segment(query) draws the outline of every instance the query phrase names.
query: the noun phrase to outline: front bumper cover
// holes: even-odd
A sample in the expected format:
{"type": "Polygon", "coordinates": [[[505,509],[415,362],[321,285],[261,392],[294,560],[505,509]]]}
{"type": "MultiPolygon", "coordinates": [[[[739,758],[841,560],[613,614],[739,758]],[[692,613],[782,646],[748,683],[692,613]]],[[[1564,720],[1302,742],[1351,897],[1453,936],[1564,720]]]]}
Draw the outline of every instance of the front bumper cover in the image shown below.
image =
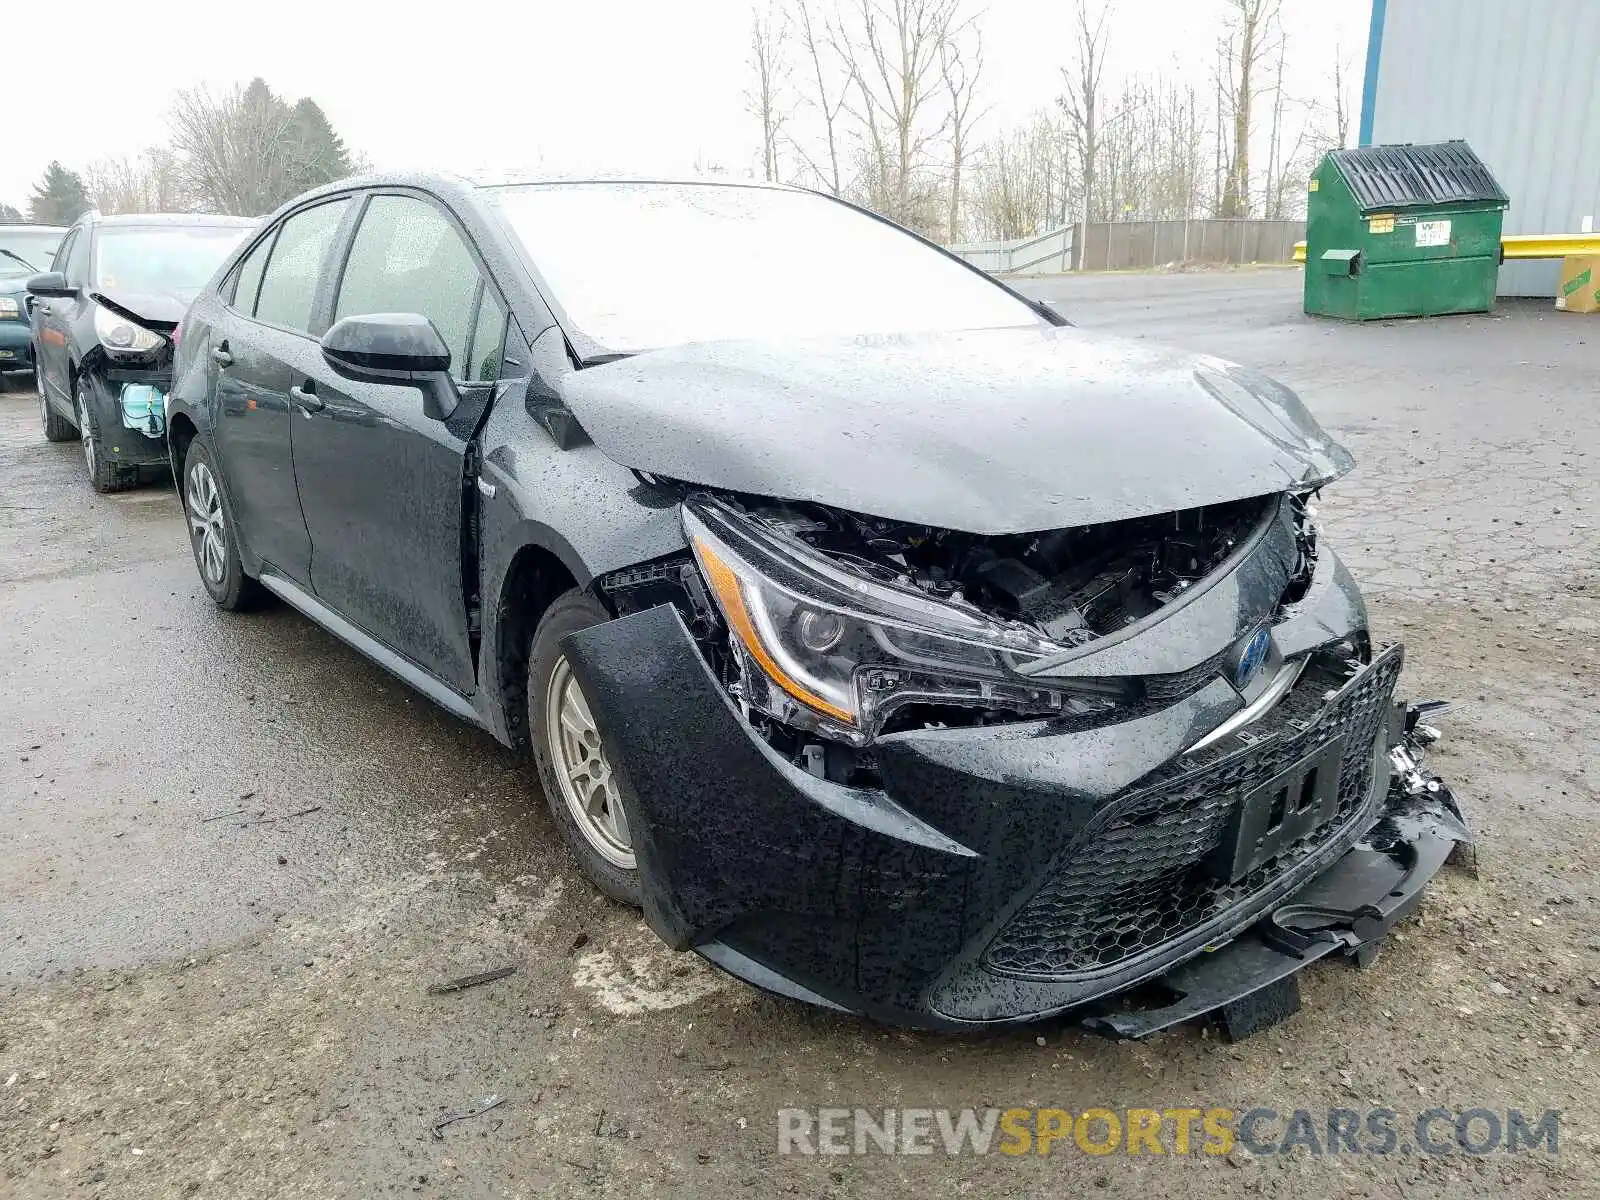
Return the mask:
{"type": "MultiPolygon", "coordinates": [[[[935,1028],[974,1028],[1077,1012],[1106,1032],[1140,1037],[1251,994],[1336,949],[1363,954],[1405,912],[1466,829],[1447,791],[1419,771],[1396,778],[1389,751],[1418,749],[1391,697],[1401,651],[1392,647],[1332,695],[1310,695],[1278,734],[1241,733],[1193,766],[1185,751],[1237,709],[1240,697],[1220,679],[1168,707],[1107,728],[1062,732],[1045,721],[894,735],[877,743],[882,788],[851,788],[813,776],[784,759],[753,733],[709,670],[676,610],[664,605],[571,635],[564,646],[611,745],[638,857],[647,919],[662,938],[772,992],[901,1024],[935,1028]],[[1108,826],[1145,862],[1156,813],[1178,812],[1184,836],[1220,837],[1230,806],[1193,787],[1179,804],[1149,804],[1152,779],[1206,780],[1248,762],[1295,759],[1321,729],[1324,749],[1345,737],[1346,805],[1305,844],[1286,848],[1267,877],[1236,879],[1200,897],[1205,912],[1150,916],[1129,941],[1067,937],[1034,910],[1108,826]],[[996,950],[1026,917],[1055,941],[1027,961],[996,950]],[[1103,1001],[1159,979],[1163,1001],[1142,1010],[1109,1011],[1103,1001]],[[1343,926],[1327,910],[1356,913],[1343,926]],[[1274,914],[1293,931],[1273,933],[1274,914]]],[[[1338,587],[1284,635],[1285,643],[1314,627],[1331,633],[1361,613],[1352,588],[1338,587]]]]}

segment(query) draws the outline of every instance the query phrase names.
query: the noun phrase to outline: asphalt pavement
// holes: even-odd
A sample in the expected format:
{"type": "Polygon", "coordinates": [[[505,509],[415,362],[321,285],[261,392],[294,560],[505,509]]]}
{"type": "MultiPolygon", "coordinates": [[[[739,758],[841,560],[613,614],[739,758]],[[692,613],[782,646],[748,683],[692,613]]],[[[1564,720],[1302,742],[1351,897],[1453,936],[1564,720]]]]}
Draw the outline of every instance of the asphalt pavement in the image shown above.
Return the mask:
{"type": "Polygon", "coordinates": [[[1078,1195],[1172,1197],[1243,1191],[1267,1196],[1600,1196],[1600,1108],[1593,1096],[1600,1000],[1600,321],[1517,302],[1490,316],[1350,326],[1300,316],[1296,271],[1244,270],[1051,278],[1021,285],[1054,300],[1080,324],[1235,358],[1289,382],[1360,462],[1322,501],[1329,534],[1367,590],[1378,635],[1408,642],[1407,691],[1458,699],[1436,761],[1466,799],[1479,840],[1478,871],[1449,870],[1369,971],[1327,964],[1306,972],[1302,1013],[1238,1046],[1190,1028],[1138,1045],[1100,1040],[1063,1023],[987,1036],[914,1035],[768,998],[658,944],[636,916],[595,894],[561,847],[530,772],[486,736],[456,722],[290,610],[221,614],[199,586],[170,479],[107,498],[90,492],[78,446],[45,443],[34,396],[12,381],[0,401],[0,1196],[793,1196],[1078,1195]],[[1067,1140],[1045,1155],[779,1155],[780,1108],[1186,1107],[1561,1110],[1559,1153],[1271,1155],[1088,1154],[1067,1140]],[[429,995],[428,985],[504,965],[516,973],[454,994],[429,995]]]}

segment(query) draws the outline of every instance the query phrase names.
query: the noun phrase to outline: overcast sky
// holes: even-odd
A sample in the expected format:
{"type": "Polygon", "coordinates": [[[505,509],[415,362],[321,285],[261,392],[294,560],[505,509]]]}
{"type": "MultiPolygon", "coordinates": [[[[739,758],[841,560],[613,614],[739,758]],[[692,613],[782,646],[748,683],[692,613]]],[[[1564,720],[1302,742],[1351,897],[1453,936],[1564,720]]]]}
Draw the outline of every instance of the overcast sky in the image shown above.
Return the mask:
{"type": "MultiPolygon", "coordinates": [[[[450,170],[648,171],[685,175],[711,163],[741,174],[757,163],[759,131],[746,110],[750,0],[579,0],[453,0],[443,5],[350,3],[346,0],[277,0],[247,4],[218,0],[171,0],[146,8],[84,0],[66,6],[17,0],[0,17],[7,94],[19,102],[7,118],[0,161],[0,199],[26,211],[27,197],[51,158],[75,169],[106,155],[130,155],[164,140],[173,90],[203,84],[218,92],[260,74],[280,95],[315,98],[348,144],[380,169],[427,167],[450,170]]],[[[978,137],[994,133],[1055,97],[1070,38],[1071,4],[1061,0],[969,0],[984,33],[986,98],[993,106],[978,137]]],[[[1111,71],[1166,71],[1205,86],[1220,27],[1222,0],[1115,0],[1111,71]]],[[[1330,98],[1335,44],[1352,67],[1351,98],[1358,100],[1371,0],[1282,0],[1290,54],[1286,92],[1330,98]]]]}

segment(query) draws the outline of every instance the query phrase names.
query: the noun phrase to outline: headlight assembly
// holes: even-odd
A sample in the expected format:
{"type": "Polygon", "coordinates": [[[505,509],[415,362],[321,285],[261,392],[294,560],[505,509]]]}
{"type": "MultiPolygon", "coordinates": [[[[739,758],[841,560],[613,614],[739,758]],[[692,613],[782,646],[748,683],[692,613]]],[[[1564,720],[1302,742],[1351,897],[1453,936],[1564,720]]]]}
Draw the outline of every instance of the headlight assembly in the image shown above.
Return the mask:
{"type": "Polygon", "coordinates": [[[747,704],[787,725],[860,745],[872,740],[895,711],[908,704],[1002,710],[1020,715],[1084,715],[1117,707],[1121,685],[1087,680],[1046,688],[1016,673],[1017,667],[1066,649],[1024,624],[994,619],[972,608],[928,597],[915,589],[868,579],[853,573],[796,539],[773,531],[718,500],[699,496],[684,503],[684,528],[704,578],[726,623],[741,670],[737,692],[747,704]]]}
{"type": "Polygon", "coordinates": [[[0,318],[15,318],[19,316],[20,310],[18,302],[15,298],[8,296],[0,296],[0,318]]]}
{"type": "Polygon", "coordinates": [[[94,324],[96,335],[102,346],[111,351],[132,354],[147,354],[159,348],[164,340],[160,335],[133,323],[102,305],[95,305],[94,324]]]}

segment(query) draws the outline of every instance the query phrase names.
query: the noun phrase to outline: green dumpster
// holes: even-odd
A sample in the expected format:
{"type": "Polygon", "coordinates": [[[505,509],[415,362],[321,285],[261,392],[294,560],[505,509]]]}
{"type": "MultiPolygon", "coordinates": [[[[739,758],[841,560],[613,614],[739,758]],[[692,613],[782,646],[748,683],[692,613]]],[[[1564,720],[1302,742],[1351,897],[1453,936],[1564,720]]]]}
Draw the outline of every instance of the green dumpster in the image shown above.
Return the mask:
{"type": "Polygon", "coordinates": [[[1328,152],[1309,182],[1304,308],[1308,314],[1358,320],[1490,311],[1493,307],[1501,250],[1502,221],[1508,198],[1489,170],[1463,140],[1430,145],[1371,146],[1328,152]]]}

